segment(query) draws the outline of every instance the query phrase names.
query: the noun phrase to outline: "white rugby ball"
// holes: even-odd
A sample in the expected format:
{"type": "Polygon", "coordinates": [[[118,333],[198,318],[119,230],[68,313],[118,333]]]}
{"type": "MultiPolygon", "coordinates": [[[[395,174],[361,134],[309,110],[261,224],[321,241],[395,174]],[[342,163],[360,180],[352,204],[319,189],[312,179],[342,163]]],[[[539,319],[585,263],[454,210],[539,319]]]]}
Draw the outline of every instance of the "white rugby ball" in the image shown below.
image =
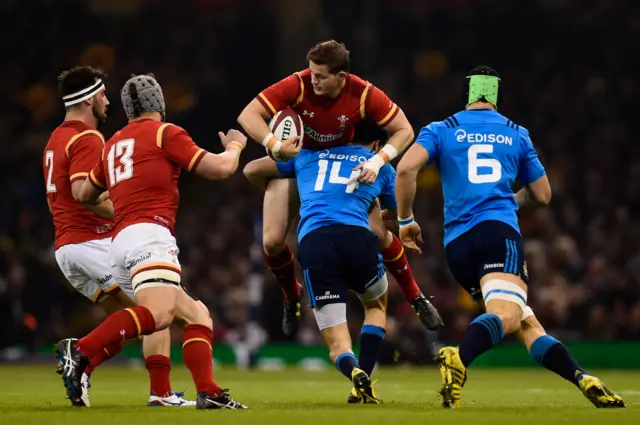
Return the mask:
{"type": "MultiPolygon", "coordinates": [[[[302,142],[304,134],[304,127],[302,119],[293,109],[287,108],[275,114],[269,123],[269,128],[276,138],[283,141],[295,136],[299,136],[300,140],[299,143],[302,142]]],[[[277,161],[286,161],[285,159],[267,149],[268,156],[277,161]]]]}

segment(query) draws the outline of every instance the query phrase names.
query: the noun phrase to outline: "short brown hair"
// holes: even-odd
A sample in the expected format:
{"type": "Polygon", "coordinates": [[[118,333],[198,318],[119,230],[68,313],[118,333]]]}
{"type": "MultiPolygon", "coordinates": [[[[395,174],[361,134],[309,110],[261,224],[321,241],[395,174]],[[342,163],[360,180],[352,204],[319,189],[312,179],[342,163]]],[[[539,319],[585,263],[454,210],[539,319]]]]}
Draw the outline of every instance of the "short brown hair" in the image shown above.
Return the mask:
{"type": "Polygon", "coordinates": [[[99,69],[93,68],[89,66],[77,66],[61,73],[58,79],[58,88],[61,96],[65,96],[80,91],[93,85],[96,79],[105,79],[107,75],[99,69]]]}
{"type": "Polygon", "coordinates": [[[334,40],[328,40],[330,41],[319,42],[309,50],[306,57],[307,61],[312,61],[319,65],[327,65],[331,73],[347,72],[349,70],[350,60],[350,54],[345,45],[334,40]]]}

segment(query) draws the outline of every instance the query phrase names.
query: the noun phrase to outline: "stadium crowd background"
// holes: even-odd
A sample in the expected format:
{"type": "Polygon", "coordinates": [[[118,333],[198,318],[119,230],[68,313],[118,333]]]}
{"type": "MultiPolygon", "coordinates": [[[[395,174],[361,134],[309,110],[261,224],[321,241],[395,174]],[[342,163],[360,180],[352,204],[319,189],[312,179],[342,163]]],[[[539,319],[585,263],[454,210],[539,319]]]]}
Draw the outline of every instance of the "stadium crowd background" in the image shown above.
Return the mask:
{"type": "MultiPolygon", "coordinates": [[[[503,78],[503,96],[500,110],[529,131],[549,174],[553,189],[552,207],[522,214],[521,221],[531,282],[530,304],[549,331],[564,340],[640,339],[640,145],[634,139],[640,132],[638,56],[629,53],[640,49],[640,8],[631,0],[540,0],[521,2],[502,0],[182,0],[179,5],[169,0],[36,0],[25,2],[6,0],[0,4],[0,26],[13,35],[0,44],[4,64],[0,68],[0,170],[3,189],[0,212],[0,348],[21,345],[31,350],[61,338],[85,333],[103,318],[101,311],[72,290],[58,270],[52,251],[53,229],[44,194],[41,154],[49,135],[64,117],[63,106],[56,92],[56,75],[75,64],[99,66],[108,72],[107,93],[111,103],[108,122],[102,130],[108,138],[125,122],[118,91],[130,73],[154,72],[166,94],[169,120],[186,128],[200,146],[218,152],[217,131],[238,127],[234,118],[261,89],[305,65],[304,54],[314,42],[332,37],[345,42],[352,53],[352,71],[383,89],[402,107],[416,130],[434,120],[442,119],[461,109],[464,74],[476,64],[495,66],[503,78]]],[[[259,244],[262,193],[250,186],[240,172],[230,181],[208,183],[183,173],[177,234],[185,282],[210,308],[216,322],[216,341],[281,341],[281,291],[264,267],[259,244]]],[[[425,235],[424,255],[409,258],[422,291],[433,296],[447,326],[438,335],[426,333],[394,283],[391,287],[389,342],[403,353],[421,353],[435,337],[454,343],[478,310],[452,280],[445,263],[441,241],[442,205],[436,169],[422,173],[415,213],[425,235]]],[[[309,309],[303,311],[304,325],[295,340],[305,345],[322,342],[309,309]]],[[[243,163],[265,153],[254,142],[243,154],[243,163]]]]}

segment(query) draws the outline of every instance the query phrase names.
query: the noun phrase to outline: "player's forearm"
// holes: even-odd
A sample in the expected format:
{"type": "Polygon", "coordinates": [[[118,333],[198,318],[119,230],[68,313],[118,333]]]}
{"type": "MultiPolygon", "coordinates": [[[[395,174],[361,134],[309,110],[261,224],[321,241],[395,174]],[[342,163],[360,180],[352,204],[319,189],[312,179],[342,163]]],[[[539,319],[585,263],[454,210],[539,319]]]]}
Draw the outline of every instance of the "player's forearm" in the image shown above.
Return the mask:
{"type": "Polygon", "coordinates": [[[521,189],[516,193],[514,197],[516,202],[520,208],[540,207],[548,204],[548,202],[544,202],[544,200],[538,200],[535,196],[530,190],[525,187],[521,189]]]}
{"type": "Polygon", "coordinates": [[[209,180],[220,180],[229,178],[235,173],[238,167],[241,149],[227,146],[225,152],[218,154],[207,153],[198,165],[196,169],[196,174],[199,176],[209,180]]]}
{"type": "Polygon", "coordinates": [[[393,146],[398,153],[398,154],[402,154],[411,144],[414,138],[414,133],[413,128],[409,127],[407,128],[402,128],[393,133],[388,140],[387,144],[393,146]]]}
{"type": "Polygon", "coordinates": [[[243,129],[251,138],[259,143],[264,144],[263,142],[271,132],[266,122],[269,117],[268,113],[257,100],[254,99],[239,115],[237,120],[243,129]]]}
{"type": "Polygon", "coordinates": [[[106,219],[112,221],[114,218],[114,209],[113,204],[111,200],[107,200],[96,205],[89,204],[87,203],[83,203],[86,209],[90,211],[95,215],[101,218],[106,219]]]}
{"type": "Polygon", "coordinates": [[[397,173],[395,187],[397,207],[397,215],[399,220],[408,219],[413,217],[413,213],[412,208],[415,197],[416,189],[417,172],[410,169],[404,169],[399,168],[397,173]]]}

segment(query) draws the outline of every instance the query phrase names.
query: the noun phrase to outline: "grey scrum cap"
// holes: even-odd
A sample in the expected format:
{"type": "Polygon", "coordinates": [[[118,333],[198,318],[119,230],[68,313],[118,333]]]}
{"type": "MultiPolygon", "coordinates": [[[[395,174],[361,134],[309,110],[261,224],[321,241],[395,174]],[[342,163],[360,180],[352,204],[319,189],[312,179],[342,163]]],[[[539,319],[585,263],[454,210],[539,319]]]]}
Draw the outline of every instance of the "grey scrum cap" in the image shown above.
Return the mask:
{"type": "Polygon", "coordinates": [[[149,75],[136,75],[129,79],[124,85],[121,91],[121,100],[127,116],[130,119],[138,117],[142,112],[158,112],[162,114],[163,120],[165,116],[165,103],[161,87],[154,77],[149,75]]]}

